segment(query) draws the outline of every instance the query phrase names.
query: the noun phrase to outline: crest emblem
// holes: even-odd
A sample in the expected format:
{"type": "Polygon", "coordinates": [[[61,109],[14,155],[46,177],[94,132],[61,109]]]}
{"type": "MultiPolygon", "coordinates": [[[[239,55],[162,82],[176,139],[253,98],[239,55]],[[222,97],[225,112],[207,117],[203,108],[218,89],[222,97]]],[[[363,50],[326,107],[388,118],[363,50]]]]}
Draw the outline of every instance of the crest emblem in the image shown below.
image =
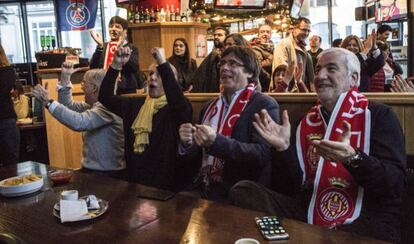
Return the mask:
{"type": "Polygon", "coordinates": [[[326,190],[319,195],[320,201],[318,209],[319,214],[324,220],[329,222],[334,221],[345,216],[349,215],[352,208],[353,207],[349,205],[352,204],[349,200],[349,198],[344,191],[336,188],[331,188],[326,190]]]}
{"type": "Polygon", "coordinates": [[[84,26],[89,22],[90,18],[90,12],[88,8],[82,3],[77,2],[79,3],[73,3],[68,6],[66,10],[66,17],[67,21],[71,26],[75,28],[79,28],[84,26]]]}

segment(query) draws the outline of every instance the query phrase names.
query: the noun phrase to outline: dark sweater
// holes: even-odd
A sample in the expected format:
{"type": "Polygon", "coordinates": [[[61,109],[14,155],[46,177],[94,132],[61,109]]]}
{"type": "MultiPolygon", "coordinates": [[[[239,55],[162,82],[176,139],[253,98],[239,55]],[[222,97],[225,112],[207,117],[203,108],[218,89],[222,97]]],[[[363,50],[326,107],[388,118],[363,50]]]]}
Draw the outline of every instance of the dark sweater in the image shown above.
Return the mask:
{"type": "Polygon", "coordinates": [[[11,98],[11,93],[10,93],[15,83],[16,79],[16,77],[14,69],[10,66],[6,67],[0,67],[0,119],[16,119],[16,114],[13,106],[13,102],[11,98]]]}
{"type": "MultiPolygon", "coordinates": [[[[406,185],[406,158],[404,136],[398,120],[391,108],[385,105],[377,103],[370,103],[368,107],[371,112],[371,136],[370,155],[363,154],[363,159],[357,168],[348,167],[347,168],[358,184],[364,188],[364,195],[361,216],[369,216],[379,222],[386,223],[399,234],[398,226],[400,221],[402,196],[406,185]]],[[[291,145],[289,149],[283,152],[274,152],[273,169],[273,190],[287,194],[307,194],[313,190],[313,186],[302,186],[302,174],[297,157],[295,143],[295,137],[296,133],[293,133],[291,145]]]]}
{"type": "Polygon", "coordinates": [[[140,108],[145,100],[129,97],[113,96],[113,91],[115,80],[118,74],[116,70],[109,68],[100,88],[99,101],[111,111],[122,117],[124,122],[125,144],[126,163],[130,181],[165,189],[174,190],[179,190],[191,181],[196,169],[190,167],[182,167],[177,158],[178,129],[180,124],[187,122],[191,122],[192,114],[192,108],[190,103],[184,96],[178,84],[168,63],[157,66],[158,71],[161,76],[168,104],[161,109],[154,115],[152,125],[152,132],[149,137],[149,144],[146,149],[142,154],[135,154],[133,151],[133,146],[135,139],[131,126],[139,112],[140,108]]]}
{"type": "Polygon", "coordinates": [[[184,61],[184,58],[176,56],[171,56],[167,61],[173,65],[176,69],[177,71],[179,84],[180,84],[183,90],[183,91],[187,91],[192,84],[192,80],[193,74],[197,68],[197,65],[195,60],[194,59],[190,59],[190,65],[184,61]]]}

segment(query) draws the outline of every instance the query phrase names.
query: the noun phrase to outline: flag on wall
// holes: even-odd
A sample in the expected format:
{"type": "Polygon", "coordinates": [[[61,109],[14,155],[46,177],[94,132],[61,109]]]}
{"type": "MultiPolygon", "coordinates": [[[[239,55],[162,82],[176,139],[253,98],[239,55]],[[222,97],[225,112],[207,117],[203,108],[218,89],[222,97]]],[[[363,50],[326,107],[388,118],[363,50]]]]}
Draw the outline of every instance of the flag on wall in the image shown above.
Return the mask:
{"type": "Polygon", "coordinates": [[[98,4],[98,0],[54,0],[57,7],[58,15],[58,27],[60,31],[76,31],[90,29],[94,28],[97,12],[98,4]]]}

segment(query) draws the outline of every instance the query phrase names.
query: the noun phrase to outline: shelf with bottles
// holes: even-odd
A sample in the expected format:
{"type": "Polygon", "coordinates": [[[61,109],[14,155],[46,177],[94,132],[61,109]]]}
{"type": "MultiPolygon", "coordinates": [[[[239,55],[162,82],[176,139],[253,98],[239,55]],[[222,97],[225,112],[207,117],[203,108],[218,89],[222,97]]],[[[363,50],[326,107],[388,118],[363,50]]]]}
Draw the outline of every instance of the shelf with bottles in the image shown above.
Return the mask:
{"type": "Polygon", "coordinates": [[[128,20],[129,24],[141,24],[148,23],[181,22],[192,22],[194,17],[191,10],[189,9],[182,11],[178,8],[174,8],[174,5],[169,6],[167,3],[165,10],[162,4],[160,8],[159,5],[147,7],[138,4],[134,4],[130,3],[127,10],[128,12],[128,20]]]}

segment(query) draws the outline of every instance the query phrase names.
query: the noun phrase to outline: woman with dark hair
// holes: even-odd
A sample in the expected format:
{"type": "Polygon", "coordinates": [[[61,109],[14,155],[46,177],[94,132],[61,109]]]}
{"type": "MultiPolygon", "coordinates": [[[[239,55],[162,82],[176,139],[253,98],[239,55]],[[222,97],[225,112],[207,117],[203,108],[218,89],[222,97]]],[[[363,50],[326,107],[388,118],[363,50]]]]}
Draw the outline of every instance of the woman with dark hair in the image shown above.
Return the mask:
{"type": "Polygon", "coordinates": [[[358,36],[352,35],[348,36],[343,40],[341,44],[341,48],[347,49],[355,54],[360,62],[360,80],[359,91],[366,92],[371,78],[375,73],[385,65],[384,57],[377,47],[376,40],[376,34],[374,29],[365,41],[364,46],[358,36]]]}
{"type": "Polygon", "coordinates": [[[178,73],[178,81],[181,86],[183,91],[191,92],[193,86],[190,82],[193,74],[197,67],[196,61],[190,57],[190,53],[187,41],[183,38],[178,38],[174,40],[173,47],[173,55],[166,60],[173,65],[176,69],[178,73]]]}
{"type": "Polygon", "coordinates": [[[0,45],[0,113],[0,167],[4,165],[13,164],[18,163],[19,154],[20,134],[18,129],[16,125],[16,114],[14,110],[13,103],[11,96],[11,92],[15,83],[16,79],[16,75],[14,70],[7,59],[5,52],[1,44],[0,45]]]}
{"type": "Polygon", "coordinates": [[[237,33],[234,33],[227,36],[226,37],[224,41],[225,48],[227,48],[233,46],[243,46],[248,47],[250,48],[251,46],[245,38],[241,35],[237,33]]]}

